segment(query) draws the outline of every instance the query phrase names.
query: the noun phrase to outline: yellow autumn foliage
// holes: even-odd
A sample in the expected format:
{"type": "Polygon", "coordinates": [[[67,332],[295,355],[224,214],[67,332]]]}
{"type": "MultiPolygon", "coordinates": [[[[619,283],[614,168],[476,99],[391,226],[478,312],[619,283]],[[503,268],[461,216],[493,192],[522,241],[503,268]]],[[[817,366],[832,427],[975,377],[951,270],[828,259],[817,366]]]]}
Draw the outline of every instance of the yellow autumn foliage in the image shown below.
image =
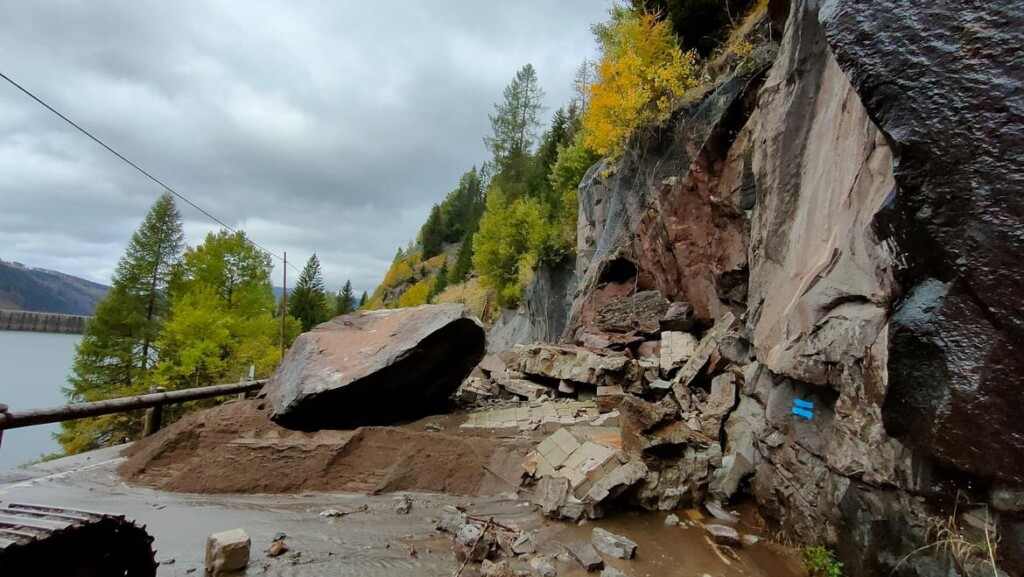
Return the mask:
{"type": "Polygon", "coordinates": [[[483,286],[478,278],[471,278],[465,282],[450,286],[434,298],[434,303],[459,303],[466,304],[474,315],[481,319],[487,318],[494,319],[497,312],[496,298],[488,297],[490,290],[483,286]],[[484,309],[487,305],[491,309],[485,316],[484,309]]]}
{"type": "Polygon", "coordinates": [[[582,118],[585,146],[601,155],[616,157],[622,152],[627,142],[641,127],[659,124],[668,118],[683,93],[698,85],[697,55],[693,52],[682,52],[668,23],[649,12],[616,7],[612,12],[612,21],[595,30],[602,47],[602,58],[598,66],[598,81],[589,88],[589,107],[582,118]]]}
{"type": "Polygon", "coordinates": [[[403,293],[399,300],[398,305],[401,308],[418,306],[426,303],[430,285],[429,281],[424,280],[415,284],[403,293]]]}

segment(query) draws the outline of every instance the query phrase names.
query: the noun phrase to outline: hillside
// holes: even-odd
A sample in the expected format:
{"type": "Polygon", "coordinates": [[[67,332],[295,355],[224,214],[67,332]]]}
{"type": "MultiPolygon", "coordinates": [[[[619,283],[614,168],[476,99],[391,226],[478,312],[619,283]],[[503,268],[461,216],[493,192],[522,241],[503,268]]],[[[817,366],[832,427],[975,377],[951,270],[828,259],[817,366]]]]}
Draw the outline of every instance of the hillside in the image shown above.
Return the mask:
{"type": "Polygon", "coordinates": [[[107,291],[109,287],[67,274],[55,271],[27,267],[19,263],[0,261],[0,309],[21,310],[81,315],[92,315],[97,303],[107,291]]]}

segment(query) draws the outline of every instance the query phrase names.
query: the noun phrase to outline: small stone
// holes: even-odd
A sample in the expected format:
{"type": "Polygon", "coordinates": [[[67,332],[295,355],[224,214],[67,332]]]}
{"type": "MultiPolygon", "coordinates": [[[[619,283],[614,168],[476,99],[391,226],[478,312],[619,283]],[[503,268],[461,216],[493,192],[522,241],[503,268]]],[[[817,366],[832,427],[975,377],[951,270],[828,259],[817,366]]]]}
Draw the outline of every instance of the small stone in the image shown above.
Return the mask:
{"type": "Polygon", "coordinates": [[[488,557],[495,544],[493,536],[489,532],[484,533],[482,527],[472,523],[468,523],[460,526],[456,531],[453,553],[458,561],[463,562],[468,558],[473,562],[479,562],[488,557]]]}
{"type": "Polygon", "coordinates": [[[275,540],[267,551],[267,556],[270,557],[275,558],[289,551],[289,548],[284,540],[285,539],[279,539],[275,540]]]}
{"type": "Polygon", "coordinates": [[[592,572],[604,568],[604,562],[596,550],[590,543],[580,541],[563,545],[570,556],[575,560],[588,572],[592,572]]]}
{"type": "Polygon", "coordinates": [[[739,518],[724,510],[719,504],[708,500],[704,505],[708,512],[714,517],[719,520],[731,522],[737,522],[739,518]]]}
{"type": "Polygon", "coordinates": [[[425,431],[434,432],[439,432],[444,430],[444,427],[437,423],[430,422],[432,423],[427,423],[424,427],[425,431]]]}
{"type": "Polygon", "coordinates": [[[573,394],[576,390],[574,386],[568,382],[564,380],[560,380],[558,387],[558,391],[565,394],[573,394]]]}
{"type": "Polygon", "coordinates": [[[538,556],[530,560],[529,564],[535,574],[539,577],[556,577],[557,572],[554,566],[547,557],[538,556]]]}
{"type": "Polygon", "coordinates": [[[241,529],[226,531],[212,534],[207,539],[205,561],[206,572],[213,577],[226,573],[243,569],[248,565],[250,554],[251,541],[246,533],[241,529]]]}
{"type": "Polygon", "coordinates": [[[466,514],[453,506],[445,506],[442,510],[441,514],[436,524],[436,529],[449,533],[454,534],[460,526],[467,522],[466,514]]]}
{"type": "Polygon", "coordinates": [[[667,526],[674,526],[679,525],[680,521],[679,517],[674,514],[671,514],[666,517],[664,524],[667,526]]]}
{"type": "Polygon", "coordinates": [[[492,562],[486,559],[483,559],[480,569],[480,573],[481,577],[514,577],[514,572],[512,568],[506,560],[502,560],[497,562],[492,562]]]}
{"type": "Polygon", "coordinates": [[[744,534],[742,538],[744,545],[753,545],[759,542],[760,538],[754,535],[744,534]]]}
{"type": "Polygon", "coordinates": [[[411,509],[412,501],[411,497],[404,496],[399,499],[395,506],[395,512],[400,515],[404,515],[409,513],[411,509]]]}
{"type": "Polygon", "coordinates": [[[738,532],[733,528],[728,526],[716,524],[706,524],[704,529],[716,544],[731,546],[738,546],[742,545],[742,540],[738,532]]]}
{"type": "Polygon", "coordinates": [[[600,528],[595,528],[592,533],[592,537],[591,542],[598,550],[605,554],[621,559],[632,559],[636,553],[636,543],[623,536],[615,534],[600,528]]]}
{"type": "Polygon", "coordinates": [[[605,567],[600,576],[601,577],[628,577],[627,574],[614,567],[609,566],[605,567]]]}
{"type": "Polygon", "coordinates": [[[519,555],[528,554],[536,552],[536,543],[533,535],[528,533],[522,533],[511,542],[511,549],[514,554],[519,555]]]}

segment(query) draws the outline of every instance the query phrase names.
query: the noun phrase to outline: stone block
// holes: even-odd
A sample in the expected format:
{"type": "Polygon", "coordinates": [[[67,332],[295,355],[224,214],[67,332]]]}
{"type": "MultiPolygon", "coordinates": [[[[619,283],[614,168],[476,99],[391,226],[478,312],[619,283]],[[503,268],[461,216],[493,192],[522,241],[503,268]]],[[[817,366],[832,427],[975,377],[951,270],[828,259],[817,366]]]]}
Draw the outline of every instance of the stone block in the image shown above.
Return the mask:
{"type": "Polygon", "coordinates": [[[623,536],[615,534],[600,528],[594,528],[592,535],[591,542],[597,550],[607,555],[621,559],[631,559],[635,556],[637,547],[636,543],[623,536]]]}
{"type": "Polygon", "coordinates": [[[732,527],[718,524],[706,524],[704,528],[707,533],[716,544],[734,547],[742,546],[742,539],[737,530],[732,527]]]}
{"type": "Polygon", "coordinates": [[[550,392],[549,388],[524,379],[517,379],[513,378],[507,380],[503,386],[507,392],[529,399],[538,399],[545,394],[550,392]]]}
{"type": "Polygon", "coordinates": [[[568,455],[575,451],[580,446],[580,442],[569,432],[563,428],[555,432],[551,437],[554,442],[568,455]]]}
{"type": "Polygon", "coordinates": [[[660,366],[662,373],[666,375],[672,370],[685,364],[694,354],[698,345],[698,341],[696,337],[689,333],[672,331],[662,333],[662,339],[660,351],[660,366]]]}
{"type": "Polygon", "coordinates": [[[205,562],[206,573],[213,577],[244,569],[249,564],[251,541],[247,534],[240,528],[227,531],[215,533],[209,536],[206,543],[205,562]]]}
{"type": "Polygon", "coordinates": [[[604,567],[604,562],[595,548],[588,542],[579,541],[566,544],[563,545],[569,554],[586,572],[591,572],[599,570],[604,567]]]}

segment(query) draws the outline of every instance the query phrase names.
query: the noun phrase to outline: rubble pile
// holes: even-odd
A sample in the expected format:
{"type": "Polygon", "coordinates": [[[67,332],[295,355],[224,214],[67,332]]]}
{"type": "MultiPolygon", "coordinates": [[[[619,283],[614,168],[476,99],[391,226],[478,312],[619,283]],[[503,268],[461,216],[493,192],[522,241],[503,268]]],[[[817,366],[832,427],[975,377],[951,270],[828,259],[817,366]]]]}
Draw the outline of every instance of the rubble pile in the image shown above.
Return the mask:
{"type": "Polygon", "coordinates": [[[713,327],[702,326],[693,319],[693,308],[685,303],[669,303],[655,291],[613,298],[599,310],[578,340],[582,345],[544,343],[522,346],[485,358],[456,393],[462,402],[491,409],[471,414],[464,427],[499,426],[533,429],[543,426],[552,433],[528,456],[523,468],[536,484],[533,501],[550,517],[575,520],[602,517],[614,502],[651,510],[669,510],[728,499],[753,470],[754,420],[737,401],[746,382],[757,377],[749,342],[734,326],[737,318],[730,312],[723,313],[713,327]]]}

